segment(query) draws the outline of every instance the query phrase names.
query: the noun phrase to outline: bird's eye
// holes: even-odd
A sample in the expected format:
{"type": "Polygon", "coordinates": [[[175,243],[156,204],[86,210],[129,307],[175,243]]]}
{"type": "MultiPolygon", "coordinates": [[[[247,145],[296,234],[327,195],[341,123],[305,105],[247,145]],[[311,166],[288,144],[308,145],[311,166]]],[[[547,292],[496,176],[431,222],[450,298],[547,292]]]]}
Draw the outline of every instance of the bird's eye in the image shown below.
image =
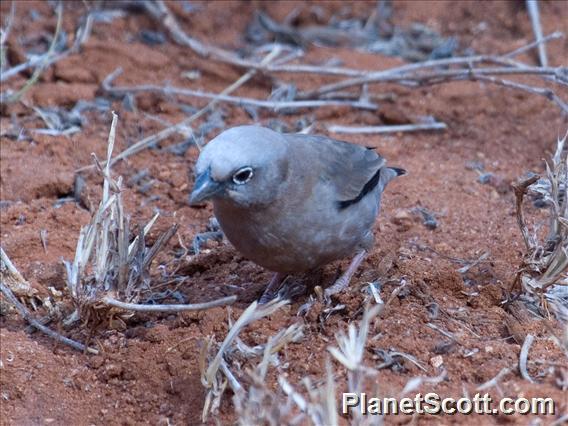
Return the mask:
{"type": "Polygon", "coordinates": [[[233,175],[232,179],[235,184],[241,185],[247,183],[253,176],[253,169],[250,167],[243,167],[233,174],[233,175]]]}

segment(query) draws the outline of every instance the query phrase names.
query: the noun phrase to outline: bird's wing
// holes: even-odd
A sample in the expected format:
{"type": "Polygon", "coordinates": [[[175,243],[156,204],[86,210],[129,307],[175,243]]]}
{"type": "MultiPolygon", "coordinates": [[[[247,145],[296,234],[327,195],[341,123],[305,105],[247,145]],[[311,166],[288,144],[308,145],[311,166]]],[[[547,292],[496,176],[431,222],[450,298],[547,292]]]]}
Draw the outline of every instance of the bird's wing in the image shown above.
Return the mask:
{"type": "Polygon", "coordinates": [[[314,162],[313,167],[320,169],[320,179],[329,183],[334,186],[337,193],[337,201],[343,203],[359,201],[365,194],[369,192],[377,185],[380,173],[379,171],[386,163],[385,159],[371,149],[321,136],[297,134],[288,134],[284,136],[290,141],[305,144],[306,148],[314,153],[310,156],[314,162]]]}

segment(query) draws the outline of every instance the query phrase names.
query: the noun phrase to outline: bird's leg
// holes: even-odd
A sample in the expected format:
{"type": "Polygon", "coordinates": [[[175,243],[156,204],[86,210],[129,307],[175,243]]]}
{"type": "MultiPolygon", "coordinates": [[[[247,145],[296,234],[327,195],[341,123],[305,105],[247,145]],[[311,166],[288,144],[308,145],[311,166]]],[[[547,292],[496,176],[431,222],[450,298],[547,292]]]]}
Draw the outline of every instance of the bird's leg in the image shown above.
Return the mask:
{"type": "Polygon", "coordinates": [[[364,259],[367,253],[365,250],[364,250],[356,254],[356,255],[352,260],[346,271],[336,280],[334,284],[327,288],[324,293],[325,298],[329,300],[330,296],[339,292],[343,290],[348,286],[351,279],[354,274],[364,259]]]}
{"type": "Polygon", "coordinates": [[[277,296],[279,288],[284,279],[286,278],[287,274],[281,273],[275,273],[272,277],[268,285],[263,294],[259,300],[259,304],[266,304],[277,296]]]}

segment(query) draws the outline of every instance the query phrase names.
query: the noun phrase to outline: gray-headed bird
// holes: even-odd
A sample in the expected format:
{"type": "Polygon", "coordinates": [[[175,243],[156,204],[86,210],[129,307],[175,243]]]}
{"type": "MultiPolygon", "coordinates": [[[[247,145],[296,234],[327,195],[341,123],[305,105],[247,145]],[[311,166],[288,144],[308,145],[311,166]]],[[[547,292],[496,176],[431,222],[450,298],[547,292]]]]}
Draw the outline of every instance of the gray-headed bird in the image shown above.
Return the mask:
{"type": "Polygon", "coordinates": [[[275,297],[283,281],[288,275],[312,270],[339,259],[353,256],[350,265],[340,278],[324,292],[327,297],[345,288],[374,242],[372,227],[379,212],[381,195],[390,179],[406,173],[403,169],[387,167],[385,159],[371,149],[321,136],[298,134],[282,134],[260,126],[238,126],[225,131],[208,143],[202,151],[196,164],[196,181],[189,200],[192,206],[207,200],[212,200],[215,215],[226,237],[243,256],[275,273],[259,302],[264,304],[275,297]]]}

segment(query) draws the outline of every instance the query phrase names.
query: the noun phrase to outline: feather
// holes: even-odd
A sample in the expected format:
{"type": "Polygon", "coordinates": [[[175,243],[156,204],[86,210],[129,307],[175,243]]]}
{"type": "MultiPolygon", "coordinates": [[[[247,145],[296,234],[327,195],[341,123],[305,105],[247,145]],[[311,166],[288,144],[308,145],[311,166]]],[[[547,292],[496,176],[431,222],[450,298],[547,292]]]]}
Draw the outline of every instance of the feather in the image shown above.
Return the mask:
{"type": "Polygon", "coordinates": [[[290,142],[304,143],[306,148],[317,152],[309,157],[314,159],[321,170],[319,179],[334,185],[340,208],[344,208],[359,201],[367,194],[375,188],[379,182],[381,174],[380,170],[386,165],[386,160],[373,150],[360,146],[320,136],[297,134],[284,135],[290,142]]]}

